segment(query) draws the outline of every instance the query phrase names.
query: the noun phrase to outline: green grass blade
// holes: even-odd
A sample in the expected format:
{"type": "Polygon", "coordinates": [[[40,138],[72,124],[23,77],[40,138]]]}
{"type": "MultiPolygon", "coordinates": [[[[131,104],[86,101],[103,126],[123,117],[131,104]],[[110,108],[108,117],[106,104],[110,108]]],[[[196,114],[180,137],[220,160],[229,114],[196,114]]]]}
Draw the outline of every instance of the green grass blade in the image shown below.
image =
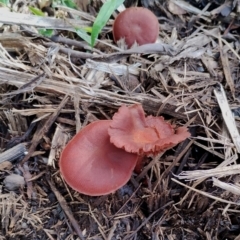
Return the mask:
{"type": "Polygon", "coordinates": [[[9,0],[0,0],[0,5],[7,6],[9,5],[9,0]]]}
{"type": "Polygon", "coordinates": [[[52,37],[54,33],[54,30],[50,29],[38,29],[39,34],[40,34],[45,37],[52,37]]]}
{"type": "Polygon", "coordinates": [[[84,40],[90,45],[91,45],[91,36],[87,34],[87,33],[84,29],[76,28],[75,29],[76,33],[84,40]]]}
{"type": "Polygon", "coordinates": [[[39,16],[45,16],[45,15],[40,9],[29,6],[29,9],[34,15],[39,16]]]}
{"type": "Polygon", "coordinates": [[[91,37],[91,46],[93,47],[98,36],[102,29],[106,24],[115,9],[116,9],[125,1],[123,0],[107,0],[103,5],[100,10],[96,19],[93,25],[91,37]]]}
{"type": "Polygon", "coordinates": [[[73,9],[77,9],[77,7],[74,1],[72,0],[62,0],[61,3],[62,1],[62,5],[64,5],[68,7],[73,9]]]}

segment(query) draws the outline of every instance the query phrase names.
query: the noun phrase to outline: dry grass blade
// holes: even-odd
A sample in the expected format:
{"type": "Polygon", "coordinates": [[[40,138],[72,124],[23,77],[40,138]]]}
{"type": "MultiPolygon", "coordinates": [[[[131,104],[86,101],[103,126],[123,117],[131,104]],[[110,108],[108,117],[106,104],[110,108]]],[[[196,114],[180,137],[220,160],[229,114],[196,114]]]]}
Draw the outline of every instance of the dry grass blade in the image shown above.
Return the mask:
{"type": "Polygon", "coordinates": [[[213,154],[214,155],[215,155],[222,159],[225,159],[225,156],[222,154],[218,152],[213,150],[213,149],[210,148],[212,147],[208,147],[200,143],[196,142],[194,142],[194,145],[198,146],[203,149],[213,154]]]}
{"type": "MultiPolygon", "coordinates": [[[[65,76],[61,76],[57,74],[52,74],[52,79],[47,78],[42,82],[40,86],[36,86],[35,90],[38,91],[50,94],[56,93],[61,94],[72,96],[77,93],[81,97],[81,101],[88,103],[90,99],[94,103],[103,104],[104,102],[106,106],[114,107],[112,106],[118,107],[124,104],[128,104],[141,103],[146,110],[150,112],[157,112],[163,101],[146,93],[136,94],[132,94],[126,98],[126,96],[122,95],[102,89],[93,89],[84,81],[79,80],[78,78],[65,76]],[[66,81],[78,82],[78,85],[72,85],[68,83],[59,81],[53,79],[61,79],[64,77],[66,81]]],[[[0,82],[5,83],[19,87],[27,83],[29,78],[33,80],[34,75],[20,71],[0,67],[0,82]]],[[[177,118],[178,119],[187,119],[196,113],[192,113],[186,114],[184,109],[177,109],[176,101],[173,99],[167,102],[162,109],[162,113],[168,114],[177,118]]],[[[199,122],[199,119],[196,119],[196,122],[199,122]]]]}
{"type": "Polygon", "coordinates": [[[240,206],[240,203],[236,202],[229,201],[221,198],[219,197],[214,196],[208,193],[197,189],[186,185],[182,183],[177,180],[172,178],[171,180],[177,183],[178,184],[183,186],[187,188],[200,194],[215,200],[223,203],[236,205],[240,206]]]}
{"type": "Polygon", "coordinates": [[[189,181],[211,177],[224,177],[226,176],[238,174],[240,170],[240,165],[230,165],[232,166],[218,167],[214,169],[206,170],[184,171],[182,172],[177,176],[176,176],[177,178],[182,179],[189,180],[189,181]]]}
{"type": "Polygon", "coordinates": [[[220,49],[222,65],[223,65],[223,69],[224,73],[227,83],[229,86],[232,93],[233,98],[235,98],[235,87],[233,79],[231,75],[231,71],[228,57],[227,52],[228,49],[223,49],[222,43],[220,35],[219,36],[219,44],[221,49],[220,49]]]}
{"type": "MultiPolygon", "coordinates": [[[[188,12],[191,12],[195,14],[201,14],[201,11],[197,8],[186,2],[181,0],[171,0],[171,2],[173,2],[175,4],[188,12]]],[[[210,17],[210,13],[208,12],[204,12],[206,13],[202,14],[208,17],[210,17]]]]}
{"type": "Polygon", "coordinates": [[[89,22],[80,20],[64,19],[59,19],[48,17],[43,17],[26,14],[21,13],[17,13],[5,11],[1,11],[0,14],[0,22],[5,24],[16,25],[22,25],[33,26],[37,27],[42,28],[56,29],[74,31],[75,33],[75,27],[85,27],[89,25],[89,22]]]}
{"type": "Polygon", "coordinates": [[[240,195],[240,188],[239,186],[234,184],[226,183],[217,179],[218,178],[213,177],[212,179],[213,183],[213,185],[225,190],[232,193],[236,195],[240,195]]]}
{"type": "Polygon", "coordinates": [[[116,75],[123,75],[127,72],[125,71],[129,71],[129,73],[135,75],[139,75],[139,71],[136,65],[135,66],[133,65],[127,66],[120,64],[114,63],[110,63],[100,62],[94,61],[90,59],[87,59],[86,63],[86,67],[89,68],[94,69],[100,71],[111,73],[113,73],[116,75]]]}
{"type": "Polygon", "coordinates": [[[229,106],[227,98],[224,90],[221,84],[219,84],[220,89],[216,89],[215,88],[214,93],[217,99],[219,106],[221,109],[222,115],[225,123],[227,127],[234,144],[236,148],[238,153],[240,153],[240,136],[237,128],[236,125],[235,118],[234,120],[233,114],[229,106]]]}
{"type": "Polygon", "coordinates": [[[43,73],[41,74],[40,75],[35,77],[25,84],[21,86],[18,90],[15,91],[2,94],[2,96],[7,96],[12,95],[12,96],[27,92],[33,91],[35,87],[36,87],[41,84],[41,82],[45,79],[46,75],[46,74],[43,73]]]}
{"type": "MultiPolygon", "coordinates": [[[[221,169],[222,168],[232,164],[235,163],[238,158],[238,155],[236,154],[230,157],[225,159],[226,160],[222,162],[222,163],[218,165],[216,169],[219,168],[221,169]]],[[[195,188],[205,180],[207,179],[205,178],[200,178],[200,179],[195,181],[192,186],[194,188],[195,188]]],[[[189,190],[181,200],[179,203],[181,205],[186,199],[189,195],[191,190],[189,190]]]]}

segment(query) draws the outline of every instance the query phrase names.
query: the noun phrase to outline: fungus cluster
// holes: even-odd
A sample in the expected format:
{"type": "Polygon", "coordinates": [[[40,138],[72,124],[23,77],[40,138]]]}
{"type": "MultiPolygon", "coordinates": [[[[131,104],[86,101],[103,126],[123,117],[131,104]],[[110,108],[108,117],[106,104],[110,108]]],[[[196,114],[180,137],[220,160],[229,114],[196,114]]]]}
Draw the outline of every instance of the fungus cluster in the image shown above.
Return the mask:
{"type": "Polygon", "coordinates": [[[113,26],[113,34],[115,42],[124,37],[126,45],[130,48],[135,42],[139,45],[150,43],[154,43],[157,39],[159,31],[159,25],[157,17],[149,10],[145,8],[139,7],[131,7],[120,13],[115,20],[113,26]]]}
{"type": "Polygon", "coordinates": [[[62,152],[59,165],[61,174],[70,187],[81,193],[92,196],[98,196],[112,193],[127,183],[137,163],[146,155],[153,155],[170,148],[189,137],[190,135],[186,127],[180,127],[175,130],[173,126],[167,122],[161,117],[146,116],[141,105],[136,104],[129,107],[124,105],[120,107],[117,113],[115,113],[112,120],[99,120],[92,123],[84,128],[70,141],[62,152]]]}

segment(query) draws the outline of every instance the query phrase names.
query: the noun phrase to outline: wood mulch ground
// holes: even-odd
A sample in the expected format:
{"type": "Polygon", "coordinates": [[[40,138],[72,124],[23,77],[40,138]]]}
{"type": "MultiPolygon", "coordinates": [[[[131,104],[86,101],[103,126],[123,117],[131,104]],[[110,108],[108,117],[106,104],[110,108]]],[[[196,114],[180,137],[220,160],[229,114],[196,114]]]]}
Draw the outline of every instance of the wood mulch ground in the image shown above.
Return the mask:
{"type": "Polygon", "coordinates": [[[57,239],[62,240],[79,239],[106,240],[129,239],[142,240],[215,239],[240,240],[240,167],[238,157],[240,150],[240,139],[238,131],[240,126],[239,31],[240,1],[177,0],[159,1],[153,0],[125,1],[125,7],[137,5],[147,7],[159,17],[160,30],[158,43],[123,50],[123,43],[114,44],[112,34],[112,24],[117,11],[100,34],[99,39],[93,49],[75,34],[74,26],[91,26],[102,4],[101,1],[78,1],[78,9],[71,9],[61,5],[54,7],[51,1],[26,1],[12,1],[11,8],[0,7],[0,168],[0,239],[18,240],[23,239],[57,239]],[[146,161],[143,171],[139,175],[134,174],[129,182],[115,193],[98,197],[91,197],[80,194],[66,185],[60,174],[58,164],[61,151],[74,134],[89,123],[99,119],[110,119],[122,104],[130,105],[136,103],[142,103],[146,114],[161,115],[173,124],[188,126],[192,136],[176,147],[146,161]],[[38,17],[30,14],[28,6],[40,8],[46,13],[46,17],[38,17]],[[43,37],[37,30],[42,27],[55,30],[53,37],[43,37]]]}

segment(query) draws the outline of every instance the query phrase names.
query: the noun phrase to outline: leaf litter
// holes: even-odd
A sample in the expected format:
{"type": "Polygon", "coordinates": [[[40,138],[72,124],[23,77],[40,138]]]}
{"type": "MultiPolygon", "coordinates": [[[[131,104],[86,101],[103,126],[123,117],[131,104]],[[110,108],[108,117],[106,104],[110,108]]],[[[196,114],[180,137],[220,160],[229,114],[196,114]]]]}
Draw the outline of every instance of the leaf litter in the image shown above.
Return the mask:
{"type": "MultiPolygon", "coordinates": [[[[0,208],[1,222],[0,233],[1,239],[152,239],[239,239],[239,159],[239,130],[240,124],[239,95],[239,24],[236,17],[239,13],[239,1],[210,1],[180,0],[158,1],[142,0],[142,5],[153,11],[159,19],[160,31],[157,43],[125,49],[121,41],[117,44],[113,43],[111,31],[114,16],[108,21],[92,48],[76,34],[76,27],[91,27],[102,4],[98,1],[81,1],[77,10],[63,6],[39,5],[37,1],[12,3],[12,12],[6,7],[0,7],[1,32],[0,37],[0,135],[1,152],[0,157],[0,208]],[[68,187],[59,173],[58,161],[62,150],[71,137],[87,124],[100,119],[110,119],[122,104],[131,105],[136,103],[141,103],[146,113],[156,116],[162,115],[173,124],[189,127],[192,137],[179,145],[156,156],[146,158],[142,172],[133,175],[129,183],[113,194],[99,197],[91,197],[79,194],[68,187]],[[23,177],[25,185],[20,184],[16,190],[10,191],[4,183],[7,177],[14,174],[23,177]],[[29,6],[41,9],[47,16],[35,16],[30,13],[29,6]],[[53,36],[41,36],[38,30],[42,27],[53,30],[53,36]]],[[[124,1],[126,7],[134,1],[124,1]]]]}

